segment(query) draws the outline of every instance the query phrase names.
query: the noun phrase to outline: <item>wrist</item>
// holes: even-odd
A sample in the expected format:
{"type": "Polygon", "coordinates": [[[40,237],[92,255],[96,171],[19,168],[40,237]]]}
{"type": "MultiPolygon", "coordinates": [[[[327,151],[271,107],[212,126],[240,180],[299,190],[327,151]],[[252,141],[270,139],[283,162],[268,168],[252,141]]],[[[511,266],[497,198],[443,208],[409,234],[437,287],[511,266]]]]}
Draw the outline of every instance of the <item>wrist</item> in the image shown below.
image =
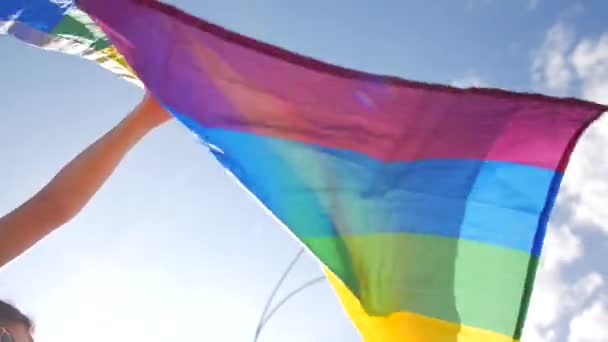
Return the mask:
{"type": "Polygon", "coordinates": [[[119,125],[120,129],[127,131],[131,135],[140,138],[144,136],[159,125],[155,123],[140,112],[142,110],[136,107],[129,115],[123,119],[119,125]]]}
{"type": "Polygon", "coordinates": [[[147,94],[143,101],[133,110],[130,116],[134,117],[136,122],[143,127],[149,130],[153,129],[166,122],[171,118],[171,115],[167,112],[165,108],[161,106],[159,102],[154,99],[151,95],[147,94]]]}

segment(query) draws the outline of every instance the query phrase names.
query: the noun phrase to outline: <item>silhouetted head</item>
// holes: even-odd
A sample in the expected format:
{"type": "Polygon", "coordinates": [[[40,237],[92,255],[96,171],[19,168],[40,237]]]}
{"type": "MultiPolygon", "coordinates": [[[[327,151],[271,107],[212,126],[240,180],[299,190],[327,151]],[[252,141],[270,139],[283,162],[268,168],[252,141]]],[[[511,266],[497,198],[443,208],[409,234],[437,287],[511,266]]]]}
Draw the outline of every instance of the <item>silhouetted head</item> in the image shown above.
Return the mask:
{"type": "Polygon", "coordinates": [[[0,300],[0,342],[32,342],[33,340],[31,333],[33,328],[33,324],[31,320],[14,306],[6,302],[0,300]]]}

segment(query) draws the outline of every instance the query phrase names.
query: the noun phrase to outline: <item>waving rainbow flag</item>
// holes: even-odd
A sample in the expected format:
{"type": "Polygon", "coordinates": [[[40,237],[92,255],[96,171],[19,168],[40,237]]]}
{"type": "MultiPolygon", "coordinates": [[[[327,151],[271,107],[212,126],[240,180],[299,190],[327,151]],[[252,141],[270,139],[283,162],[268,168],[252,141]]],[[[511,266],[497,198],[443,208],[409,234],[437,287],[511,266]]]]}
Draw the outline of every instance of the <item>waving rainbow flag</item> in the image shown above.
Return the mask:
{"type": "Polygon", "coordinates": [[[206,142],[216,158],[326,266],[327,273],[345,308],[367,342],[417,341],[422,342],[504,342],[520,338],[550,212],[571,153],[582,131],[607,108],[588,102],[486,89],[459,89],[369,74],[324,63],[239,35],[153,0],[80,0],[79,9],[69,0],[4,0],[0,5],[0,29],[40,47],[84,56],[96,61],[125,78],[148,87],[173,114],[206,142]]]}

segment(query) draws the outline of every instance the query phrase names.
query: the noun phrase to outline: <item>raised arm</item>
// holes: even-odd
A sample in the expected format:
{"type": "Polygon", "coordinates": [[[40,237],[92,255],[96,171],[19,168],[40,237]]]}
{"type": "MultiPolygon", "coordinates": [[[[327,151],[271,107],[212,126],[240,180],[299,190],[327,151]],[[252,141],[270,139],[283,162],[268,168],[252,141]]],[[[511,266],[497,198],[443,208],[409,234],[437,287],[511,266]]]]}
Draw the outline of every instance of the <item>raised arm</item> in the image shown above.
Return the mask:
{"type": "Polygon", "coordinates": [[[115,127],[69,162],[48,184],[33,197],[5,216],[0,219],[0,268],[32,246],[51,232],[64,224],[71,219],[83,208],[109,177],[122,159],[133,146],[150,131],[170,118],[169,114],[164,110],[152,96],[146,95],[143,101],[123,120],[115,127]]]}

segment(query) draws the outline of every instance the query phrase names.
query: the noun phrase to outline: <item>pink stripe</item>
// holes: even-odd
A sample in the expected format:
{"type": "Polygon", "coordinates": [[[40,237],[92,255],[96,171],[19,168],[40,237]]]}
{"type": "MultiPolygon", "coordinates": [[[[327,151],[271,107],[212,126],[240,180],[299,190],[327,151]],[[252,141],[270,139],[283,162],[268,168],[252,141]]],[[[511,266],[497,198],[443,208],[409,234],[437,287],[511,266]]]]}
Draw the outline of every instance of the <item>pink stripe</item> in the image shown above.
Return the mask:
{"type": "Polygon", "coordinates": [[[494,89],[465,90],[439,85],[433,85],[374,75],[330,65],[236,34],[153,0],[81,0],[79,4],[97,19],[148,87],[165,103],[177,111],[193,118],[205,126],[233,129],[331,147],[354,150],[384,161],[448,158],[508,161],[561,170],[565,167],[565,161],[581,131],[607,107],[574,99],[559,99],[538,95],[513,93],[494,89]]]}

